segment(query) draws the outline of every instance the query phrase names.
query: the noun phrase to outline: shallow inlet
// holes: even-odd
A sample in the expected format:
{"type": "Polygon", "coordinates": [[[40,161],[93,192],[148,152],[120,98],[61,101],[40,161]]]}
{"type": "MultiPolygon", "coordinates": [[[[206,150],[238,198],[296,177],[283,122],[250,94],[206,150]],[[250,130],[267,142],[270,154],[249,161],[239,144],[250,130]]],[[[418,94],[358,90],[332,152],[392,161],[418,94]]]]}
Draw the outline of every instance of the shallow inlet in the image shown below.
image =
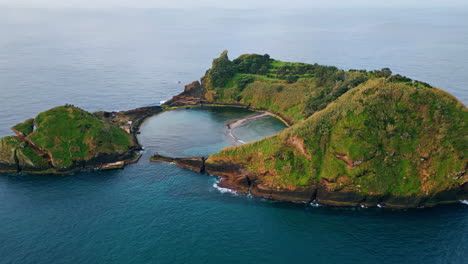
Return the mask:
{"type": "Polygon", "coordinates": [[[145,147],[145,155],[157,153],[173,157],[192,157],[207,156],[216,153],[225,147],[237,145],[241,142],[249,142],[263,138],[272,135],[285,128],[285,125],[279,120],[274,117],[270,117],[251,120],[230,130],[225,126],[228,122],[248,117],[256,113],[246,109],[225,107],[197,107],[186,109],[177,109],[161,113],[146,120],[140,128],[140,133],[138,137],[140,144],[145,147]]]}

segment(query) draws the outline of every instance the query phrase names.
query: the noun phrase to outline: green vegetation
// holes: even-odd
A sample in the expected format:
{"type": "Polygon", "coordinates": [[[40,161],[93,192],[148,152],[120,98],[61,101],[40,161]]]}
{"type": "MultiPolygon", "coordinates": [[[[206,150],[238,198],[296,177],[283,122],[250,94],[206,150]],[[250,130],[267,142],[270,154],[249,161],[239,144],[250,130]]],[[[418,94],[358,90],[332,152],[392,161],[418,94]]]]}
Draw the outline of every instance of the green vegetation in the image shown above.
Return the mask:
{"type": "Polygon", "coordinates": [[[306,120],[281,132],[274,136],[249,144],[225,149],[221,152],[210,157],[209,162],[225,160],[235,163],[247,164],[248,169],[255,174],[264,175],[261,180],[268,185],[294,189],[324,180],[330,183],[330,188],[345,188],[367,194],[418,195],[424,194],[430,195],[468,181],[464,174],[468,144],[466,133],[468,129],[468,113],[466,107],[451,96],[439,89],[411,87],[406,84],[388,82],[380,77],[367,82],[345,94],[326,108],[316,113],[306,120]]]}
{"type": "Polygon", "coordinates": [[[30,168],[45,169],[50,168],[50,166],[46,160],[35,152],[30,148],[28,143],[15,136],[8,136],[0,139],[0,165],[5,164],[15,168],[18,164],[22,167],[30,168]]]}
{"type": "Polygon", "coordinates": [[[468,181],[466,173],[468,144],[468,113],[466,107],[450,95],[424,82],[416,81],[398,74],[394,75],[389,68],[374,71],[358,70],[345,71],[329,66],[283,62],[271,59],[268,55],[248,54],[234,60],[224,86],[209,82],[210,70],[204,78],[206,91],[205,96],[208,100],[219,103],[239,103],[259,109],[266,109],[276,112],[296,124],[276,135],[253,143],[225,149],[209,158],[208,163],[228,162],[234,164],[243,164],[266,186],[292,190],[325,182],[328,189],[365,195],[429,196],[461,186],[468,181]]]}
{"type": "Polygon", "coordinates": [[[23,134],[23,135],[27,135],[33,132],[34,126],[34,119],[32,118],[28,119],[25,122],[21,123],[18,124],[13,127],[12,128],[12,129],[17,131],[23,134]]]}
{"type": "Polygon", "coordinates": [[[431,88],[429,84],[418,81],[399,75],[392,75],[392,71],[388,68],[373,71],[359,70],[344,71],[332,66],[327,66],[315,64],[295,63],[284,62],[272,59],[267,55],[250,54],[242,55],[231,62],[228,57],[227,51],[224,51],[219,58],[215,59],[211,68],[201,80],[206,90],[205,97],[210,101],[222,103],[238,103],[251,106],[258,109],[268,109],[282,115],[291,123],[303,120],[322,109],[345,93],[370,79],[383,78],[390,82],[407,84],[412,87],[431,88]]]}
{"type": "Polygon", "coordinates": [[[233,61],[235,68],[239,73],[266,75],[271,67],[272,60],[268,54],[263,55],[253,54],[246,54],[241,56],[233,61]]]}
{"type": "Polygon", "coordinates": [[[209,71],[210,81],[213,85],[217,87],[221,87],[225,86],[227,81],[233,76],[236,70],[234,66],[233,62],[230,61],[227,55],[227,51],[224,51],[219,58],[213,60],[212,67],[209,71]]]}
{"type": "Polygon", "coordinates": [[[39,114],[35,119],[29,119],[12,128],[26,135],[24,141],[16,137],[6,137],[1,140],[0,151],[0,163],[7,164],[18,164],[22,167],[37,169],[53,168],[63,170],[83,166],[87,163],[104,155],[126,156],[136,144],[133,137],[115,125],[81,109],[68,105],[54,108],[39,114]],[[33,132],[33,124],[37,127],[33,132]]]}
{"type": "Polygon", "coordinates": [[[1,138],[0,141],[0,163],[9,164],[15,164],[15,153],[16,149],[22,146],[24,142],[17,137],[13,136],[6,136],[8,137],[1,138]]]}
{"type": "Polygon", "coordinates": [[[92,114],[72,106],[57,107],[42,113],[37,116],[35,120],[37,127],[35,131],[28,136],[37,146],[49,152],[53,160],[54,166],[64,168],[71,166],[76,162],[91,159],[100,153],[123,153],[129,150],[130,146],[134,145],[132,136],[126,133],[121,129],[99,119],[92,114]]]}

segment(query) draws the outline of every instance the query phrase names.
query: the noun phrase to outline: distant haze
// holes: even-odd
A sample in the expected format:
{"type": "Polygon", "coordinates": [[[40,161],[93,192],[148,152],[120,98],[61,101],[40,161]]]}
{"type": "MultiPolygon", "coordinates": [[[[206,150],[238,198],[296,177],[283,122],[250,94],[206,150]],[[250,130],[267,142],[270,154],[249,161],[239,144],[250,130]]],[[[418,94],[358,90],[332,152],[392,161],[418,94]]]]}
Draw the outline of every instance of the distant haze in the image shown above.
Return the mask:
{"type": "Polygon", "coordinates": [[[326,1],[310,0],[234,0],[227,1],[211,0],[173,0],[171,1],[137,0],[52,0],[0,0],[0,6],[34,8],[182,8],[205,7],[228,8],[294,8],[317,7],[422,7],[467,5],[467,0],[427,0],[423,1],[417,0],[392,0],[383,2],[372,0],[330,0],[326,1]]]}

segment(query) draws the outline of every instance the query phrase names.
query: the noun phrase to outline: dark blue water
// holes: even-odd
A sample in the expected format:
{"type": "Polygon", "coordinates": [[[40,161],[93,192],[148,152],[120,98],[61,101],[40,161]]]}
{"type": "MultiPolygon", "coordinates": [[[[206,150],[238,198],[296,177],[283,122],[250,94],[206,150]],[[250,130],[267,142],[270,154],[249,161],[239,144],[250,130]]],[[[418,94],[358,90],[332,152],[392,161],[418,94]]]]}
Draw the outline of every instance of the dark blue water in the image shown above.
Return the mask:
{"type": "MultiPolygon", "coordinates": [[[[443,206],[424,210],[392,211],[376,209],[337,209],[275,202],[224,193],[214,188],[215,178],[191,172],[166,163],[149,163],[148,158],[154,152],[178,156],[194,156],[211,154],[234,143],[224,127],[226,121],[251,114],[239,109],[190,109],[164,113],[147,120],[142,127],[141,141],[147,150],[139,163],[118,171],[79,173],[63,177],[18,175],[1,175],[0,183],[0,263],[280,263],[291,262],[338,263],[465,263],[468,258],[468,206],[462,204],[443,206]]],[[[9,127],[50,107],[70,102],[91,111],[127,109],[159,102],[181,91],[183,84],[199,78],[210,65],[211,59],[224,49],[229,49],[232,57],[249,52],[268,53],[278,59],[335,65],[344,68],[391,68],[396,72],[431,83],[452,93],[464,102],[468,102],[468,11],[464,9],[397,9],[349,10],[325,9],[294,11],[222,10],[118,10],[109,11],[13,9],[1,9],[0,17],[0,136],[10,135],[9,127]]],[[[274,133],[284,126],[277,120],[271,118],[253,122],[233,132],[242,140],[251,141],[274,133]]]]}

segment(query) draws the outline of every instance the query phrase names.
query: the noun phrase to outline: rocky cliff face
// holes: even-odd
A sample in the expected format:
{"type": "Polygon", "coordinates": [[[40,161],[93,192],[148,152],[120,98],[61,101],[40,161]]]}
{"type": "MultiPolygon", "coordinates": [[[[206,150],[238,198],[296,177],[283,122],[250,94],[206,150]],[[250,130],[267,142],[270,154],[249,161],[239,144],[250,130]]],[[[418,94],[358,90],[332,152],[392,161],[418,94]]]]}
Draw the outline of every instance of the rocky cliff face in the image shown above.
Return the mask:
{"type": "Polygon", "coordinates": [[[169,107],[174,107],[188,105],[195,105],[207,102],[204,96],[205,91],[199,81],[195,81],[190,84],[185,86],[185,87],[184,91],[180,94],[167,101],[164,105],[165,105],[169,107]]]}

